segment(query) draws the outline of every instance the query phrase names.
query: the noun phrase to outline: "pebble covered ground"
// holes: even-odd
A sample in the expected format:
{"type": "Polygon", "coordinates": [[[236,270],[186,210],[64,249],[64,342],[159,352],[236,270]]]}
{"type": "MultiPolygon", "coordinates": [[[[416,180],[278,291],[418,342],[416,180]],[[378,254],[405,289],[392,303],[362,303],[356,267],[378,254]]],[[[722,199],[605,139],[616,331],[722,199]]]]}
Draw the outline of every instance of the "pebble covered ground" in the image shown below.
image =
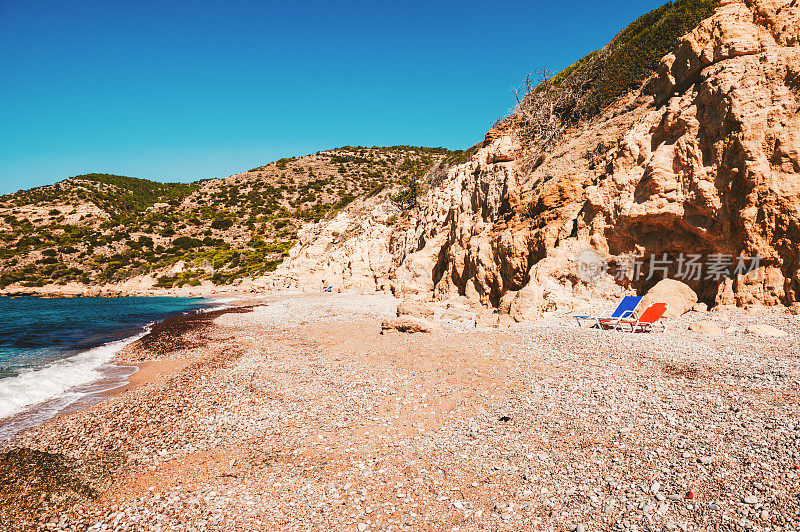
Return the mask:
{"type": "Polygon", "coordinates": [[[19,495],[0,488],[0,499],[15,502],[0,513],[5,529],[80,530],[554,530],[800,530],[800,348],[800,318],[779,311],[690,313],[671,322],[667,333],[637,334],[579,328],[565,315],[507,329],[448,328],[429,334],[380,334],[380,320],[394,314],[398,302],[387,296],[316,294],[274,296],[260,306],[201,320],[191,326],[172,324],[120,354],[123,362],[166,359],[184,361],[174,373],[18,435],[0,449],[27,448],[53,454],[86,490],[19,495]],[[727,333],[715,337],[688,331],[688,324],[699,319],[716,321],[727,333]],[[740,332],[755,323],[769,324],[789,333],[787,337],[762,337],[740,332]]]}

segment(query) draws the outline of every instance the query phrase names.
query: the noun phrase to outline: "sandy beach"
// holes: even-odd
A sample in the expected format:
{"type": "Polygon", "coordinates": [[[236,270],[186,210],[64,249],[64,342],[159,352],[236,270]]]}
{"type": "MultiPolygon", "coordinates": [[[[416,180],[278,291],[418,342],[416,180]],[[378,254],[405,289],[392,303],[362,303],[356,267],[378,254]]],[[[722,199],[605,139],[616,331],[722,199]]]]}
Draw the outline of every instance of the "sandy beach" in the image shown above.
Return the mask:
{"type": "Polygon", "coordinates": [[[4,530],[345,530],[797,530],[800,525],[800,368],[797,344],[800,320],[782,311],[691,313],[673,321],[665,334],[637,334],[581,329],[563,315],[508,329],[473,329],[443,323],[443,330],[427,334],[380,334],[382,320],[395,314],[397,301],[390,297],[342,294],[270,295],[261,304],[167,320],[117,356],[120,363],[141,365],[131,384],[91,407],[53,419],[4,443],[0,457],[0,523],[4,530]],[[777,339],[742,333],[744,326],[766,322],[790,333],[777,339]],[[686,330],[697,319],[714,320],[729,333],[711,337],[686,330]]]}

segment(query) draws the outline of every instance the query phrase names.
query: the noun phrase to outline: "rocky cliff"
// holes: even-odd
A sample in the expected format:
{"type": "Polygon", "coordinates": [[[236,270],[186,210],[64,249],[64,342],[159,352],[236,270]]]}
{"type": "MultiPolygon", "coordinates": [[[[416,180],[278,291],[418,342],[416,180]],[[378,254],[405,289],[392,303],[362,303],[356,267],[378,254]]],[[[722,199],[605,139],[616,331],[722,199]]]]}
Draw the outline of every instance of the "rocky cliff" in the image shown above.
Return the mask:
{"type": "Polygon", "coordinates": [[[466,298],[485,307],[497,307],[523,320],[549,310],[571,307],[586,297],[646,289],[658,279],[615,279],[609,274],[587,284],[576,276],[577,253],[588,247],[599,251],[613,266],[632,254],[642,257],[688,254],[762,257],[755,271],[726,278],[702,278],[688,282],[704,302],[711,304],[791,304],[800,300],[800,28],[800,3],[796,0],[726,0],[693,29],[660,62],[656,74],[593,117],[570,125],[558,143],[543,148],[533,164],[520,164],[531,147],[522,145],[514,120],[501,121],[466,163],[450,168],[442,178],[435,179],[416,207],[392,226],[384,224],[392,210],[388,199],[339,224],[338,229],[315,229],[326,236],[324,246],[309,242],[282,266],[282,279],[310,269],[339,274],[341,286],[390,286],[397,294],[418,299],[466,298]],[[360,226],[364,230],[356,235],[347,229],[360,226]]]}

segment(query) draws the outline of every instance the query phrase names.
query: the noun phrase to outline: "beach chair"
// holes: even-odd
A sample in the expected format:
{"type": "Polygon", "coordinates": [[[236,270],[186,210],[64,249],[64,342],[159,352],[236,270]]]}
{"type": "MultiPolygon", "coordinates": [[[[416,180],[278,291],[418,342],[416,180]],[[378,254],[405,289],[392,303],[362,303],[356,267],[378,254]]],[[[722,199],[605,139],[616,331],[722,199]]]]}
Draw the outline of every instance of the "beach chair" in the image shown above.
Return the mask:
{"type": "Polygon", "coordinates": [[[668,328],[666,322],[662,319],[668,308],[668,304],[664,303],[655,303],[646,308],[639,317],[615,319],[599,319],[600,326],[612,328],[619,330],[625,330],[629,327],[629,332],[636,332],[638,328],[640,332],[651,332],[658,328],[663,332],[668,328]]]}
{"type": "Polygon", "coordinates": [[[627,318],[633,319],[636,317],[635,310],[642,299],[642,296],[626,296],[620,303],[610,316],[578,315],[573,316],[580,327],[584,321],[588,321],[592,322],[592,326],[601,327],[601,320],[617,320],[627,318]]]}

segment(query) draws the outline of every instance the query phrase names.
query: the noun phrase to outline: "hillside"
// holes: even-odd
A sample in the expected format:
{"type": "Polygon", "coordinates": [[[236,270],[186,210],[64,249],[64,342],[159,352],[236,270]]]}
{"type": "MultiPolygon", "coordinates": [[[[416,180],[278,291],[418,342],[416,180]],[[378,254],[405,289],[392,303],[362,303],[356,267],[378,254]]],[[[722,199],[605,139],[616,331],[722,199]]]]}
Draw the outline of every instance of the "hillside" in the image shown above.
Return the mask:
{"type": "Polygon", "coordinates": [[[188,184],[160,183],[129,177],[104,174],[80,175],[49,185],[0,197],[0,290],[34,289],[47,285],[81,284],[86,286],[132,284],[142,289],[154,284],[159,288],[233,284],[274,271],[294,244],[301,226],[331,215],[355,199],[402,189],[448,158],[458,157],[460,153],[442,149],[399,146],[384,148],[343,147],[298,158],[283,159],[222,179],[209,179],[188,184]]]}
{"type": "MultiPolygon", "coordinates": [[[[595,298],[609,298],[632,292],[645,293],[660,277],[631,271],[633,258],[645,265],[666,259],[665,276],[684,279],[703,304],[744,306],[785,305],[800,311],[800,113],[800,4],[786,0],[677,0],[637,19],[606,46],[556,76],[539,81],[530,79],[513,114],[497,122],[467,161],[439,176],[406,218],[377,236],[337,237],[333,221],[322,225],[279,269],[285,286],[313,287],[321,278],[338,280],[344,288],[388,285],[397,296],[423,300],[457,300],[478,310],[494,310],[494,321],[538,319],[548,311],[568,312],[595,298]],[[578,255],[589,248],[601,256],[611,269],[590,283],[576,275],[578,255]],[[698,256],[702,274],[687,277],[679,257],[698,256]],[[727,258],[729,265],[719,264],[716,276],[709,268],[727,258]],[[327,249],[326,257],[318,258],[313,249],[327,249]],[[748,268],[737,268],[741,258],[748,268]]],[[[377,205],[361,219],[340,220],[340,226],[379,222],[377,205]]]]}

